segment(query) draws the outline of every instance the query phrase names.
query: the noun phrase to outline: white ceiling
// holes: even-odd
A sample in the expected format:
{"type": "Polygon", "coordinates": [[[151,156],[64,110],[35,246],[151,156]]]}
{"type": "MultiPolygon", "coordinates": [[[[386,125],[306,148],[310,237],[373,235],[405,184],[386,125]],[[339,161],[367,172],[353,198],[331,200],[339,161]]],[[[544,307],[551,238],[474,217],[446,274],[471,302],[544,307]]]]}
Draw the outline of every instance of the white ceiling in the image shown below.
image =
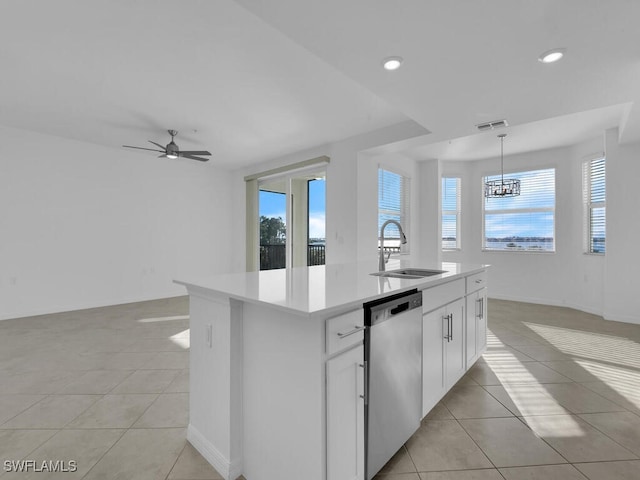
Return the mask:
{"type": "Polygon", "coordinates": [[[463,137],[409,147],[405,148],[405,154],[417,160],[440,159],[446,161],[464,161],[498,157],[500,153],[500,141],[497,135],[507,133],[504,143],[504,154],[508,155],[573,145],[589,138],[603,137],[603,131],[616,127],[629,107],[627,103],[528,123],[510,127],[506,129],[501,128],[463,137]]]}
{"type": "Polygon", "coordinates": [[[0,21],[0,61],[4,69],[0,79],[0,124],[120,148],[122,144],[154,148],[146,140],[169,143],[168,128],[180,131],[176,141],[181,149],[207,149],[213,153],[211,164],[232,168],[352,136],[407,120],[402,113],[232,1],[102,0],[3,0],[0,21]]]}
{"type": "Polygon", "coordinates": [[[495,132],[476,134],[474,124],[506,117],[511,153],[569,144],[593,136],[604,128],[621,125],[623,141],[640,141],[640,28],[640,3],[636,0],[396,0],[237,0],[135,0],[55,0],[3,0],[0,21],[0,60],[4,68],[0,81],[0,124],[118,148],[123,144],[145,146],[146,140],[168,143],[167,128],[181,131],[176,140],[182,149],[209,149],[213,154],[212,165],[235,168],[412,119],[431,132],[406,152],[414,158],[473,159],[496,155],[495,132]],[[541,52],[554,47],[567,47],[567,57],[557,64],[543,65],[536,60],[541,52]],[[386,73],[380,66],[381,59],[392,54],[406,58],[401,70],[386,73]]]}

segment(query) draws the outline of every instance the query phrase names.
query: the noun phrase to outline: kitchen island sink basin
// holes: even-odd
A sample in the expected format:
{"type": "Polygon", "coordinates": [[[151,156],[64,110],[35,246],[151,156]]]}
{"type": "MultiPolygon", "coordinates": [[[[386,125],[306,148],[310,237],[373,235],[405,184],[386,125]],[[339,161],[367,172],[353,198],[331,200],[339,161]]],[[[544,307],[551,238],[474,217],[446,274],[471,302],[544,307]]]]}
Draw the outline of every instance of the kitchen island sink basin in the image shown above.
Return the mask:
{"type": "Polygon", "coordinates": [[[397,278],[416,279],[427,277],[444,273],[447,271],[441,270],[424,269],[412,268],[405,268],[401,269],[371,273],[371,275],[376,276],[397,278]]]}

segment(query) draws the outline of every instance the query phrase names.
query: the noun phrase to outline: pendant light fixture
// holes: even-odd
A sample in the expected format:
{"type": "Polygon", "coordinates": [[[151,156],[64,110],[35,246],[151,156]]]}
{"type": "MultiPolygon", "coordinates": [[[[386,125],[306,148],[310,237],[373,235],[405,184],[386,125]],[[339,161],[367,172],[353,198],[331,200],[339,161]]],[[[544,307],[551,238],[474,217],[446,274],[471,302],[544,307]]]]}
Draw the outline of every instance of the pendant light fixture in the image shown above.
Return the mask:
{"type": "Polygon", "coordinates": [[[520,180],[516,179],[504,179],[503,154],[503,147],[505,134],[497,135],[501,142],[501,176],[500,180],[491,180],[486,182],[484,191],[485,195],[485,198],[511,197],[520,195],[520,180]]]}

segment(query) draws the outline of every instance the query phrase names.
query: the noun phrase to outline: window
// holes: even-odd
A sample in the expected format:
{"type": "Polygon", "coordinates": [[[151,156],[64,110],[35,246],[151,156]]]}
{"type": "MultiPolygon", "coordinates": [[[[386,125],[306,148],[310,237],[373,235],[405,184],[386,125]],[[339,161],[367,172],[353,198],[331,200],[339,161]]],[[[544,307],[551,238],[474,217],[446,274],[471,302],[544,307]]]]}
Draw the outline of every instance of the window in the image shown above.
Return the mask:
{"type": "Polygon", "coordinates": [[[289,165],[245,176],[246,190],[246,270],[251,271],[302,266],[325,263],[325,182],[326,166],[330,160],[327,156],[322,156],[289,165]]]}
{"type": "Polygon", "coordinates": [[[583,163],[583,193],[585,217],[585,253],[605,254],[606,223],[606,213],[605,202],[606,198],[605,183],[605,158],[592,159],[583,163]]]}
{"type": "MultiPolygon", "coordinates": [[[[394,220],[400,223],[404,232],[407,237],[409,236],[409,202],[410,197],[409,189],[410,179],[402,175],[385,169],[379,168],[378,173],[378,234],[384,222],[388,220],[394,220]]],[[[390,223],[385,229],[385,251],[392,253],[399,253],[401,248],[399,231],[396,225],[390,223]]],[[[402,248],[403,253],[408,251],[407,248],[408,244],[404,244],[402,248]]]]}
{"type": "MultiPolygon", "coordinates": [[[[490,251],[510,251],[551,252],[555,251],[555,168],[513,173],[508,175],[509,178],[520,179],[521,183],[521,192],[519,196],[511,197],[485,198],[484,205],[484,237],[483,249],[490,251]]],[[[500,175],[485,177],[484,181],[495,180],[500,180],[500,175]]]]}
{"type": "Polygon", "coordinates": [[[442,177],[442,250],[460,249],[460,233],[461,185],[461,179],[456,177],[442,177]]]}
{"type": "Polygon", "coordinates": [[[325,170],[307,169],[305,172],[299,170],[258,181],[259,193],[258,203],[259,223],[259,270],[266,270],[296,266],[324,265],[325,261],[325,170]]]}

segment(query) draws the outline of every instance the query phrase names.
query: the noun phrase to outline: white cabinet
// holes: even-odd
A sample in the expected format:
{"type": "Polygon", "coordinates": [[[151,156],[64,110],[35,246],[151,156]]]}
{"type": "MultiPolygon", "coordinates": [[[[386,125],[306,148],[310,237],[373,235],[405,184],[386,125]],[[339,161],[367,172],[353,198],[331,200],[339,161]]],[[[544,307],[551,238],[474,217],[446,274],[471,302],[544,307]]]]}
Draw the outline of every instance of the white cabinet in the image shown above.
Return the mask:
{"type": "Polygon", "coordinates": [[[423,315],[423,417],[427,414],[444,395],[449,388],[454,385],[465,372],[464,351],[464,299],[459,299],[427,314],[423,315]]]}
{"type": "Polygon", "coordinates": [[[422,416],[424,417],[446,393],[445,386],[444,353],[444,345],[443,341],[444,331],[444,318],[447,310],[443,307],[439,309],[423,315],[423,369],[422,373],[423,381],[423,399],[422,416]]]}
{"type": "Polygon", "coordinates": [[[362,307],[360,309],[331,318],[326,321],[326,348],[328,356],[340,351],[362,343],[364,338],[364,313],[362,307]]]}
{"type": "Polygon", "coordinates": [[[446,376],[445,383],[447,390],[451,388],[464,374],[466,370],[464,346],[464,325],[465,321],[464,314],[464,300],[461,299],[446,306],[446,319],[442,319],[449,324],[444,326],[445,334],[449,338],[443,338],[444,346],[446,354],[445,359],[446,376]]]}
{"type": "Polygon", "coordinates": [[[364,347],[360,345],[345,352],[326,362],[327,394],[327,480],[364,480],[364,398],[364,347]]]}
{"type": "Polygon", "coordinates": [[[478,292],[479,299],[478,317],[476,317],[476,342],[478,352],[480,356],[485,350],[487,345],[487,288],[484,288],[478,292]]]}
{"type": "Polygon", "coordinates": [[[487,325],[486,321],[487,289],[483,288],[466,296],[466,367],[469,368],[475,363],[486,348],[486,338],[487,334],[486,329],[487,325]]]}

